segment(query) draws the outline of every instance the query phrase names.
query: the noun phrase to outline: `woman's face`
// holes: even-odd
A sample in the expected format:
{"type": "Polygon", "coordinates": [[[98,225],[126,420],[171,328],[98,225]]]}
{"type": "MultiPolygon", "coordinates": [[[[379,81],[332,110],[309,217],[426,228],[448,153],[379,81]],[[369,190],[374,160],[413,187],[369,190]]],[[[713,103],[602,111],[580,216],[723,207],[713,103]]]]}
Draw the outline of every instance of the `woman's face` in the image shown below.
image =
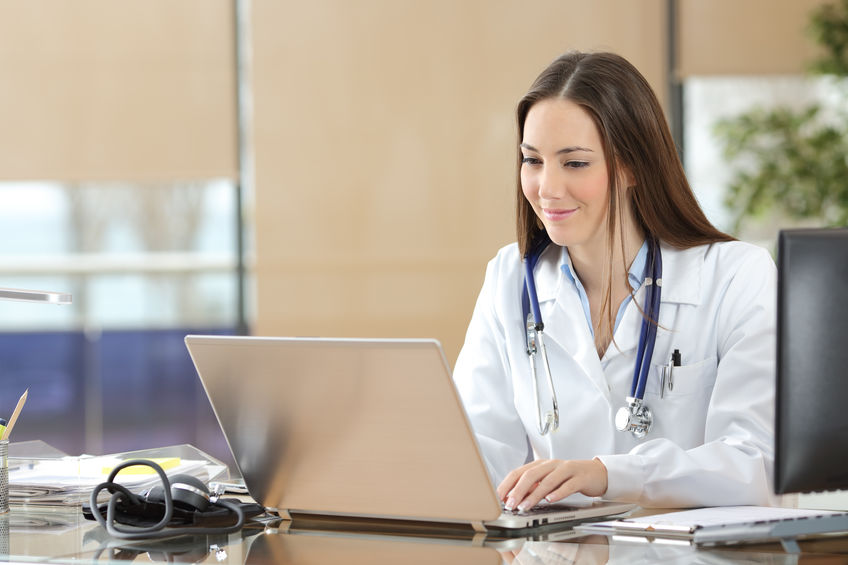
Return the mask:
{"type": "Polygon", "coordinates": [[[544,225],[552,241],[557,244],[571,247],[601,250],[606,244],[606,227],[609,204],[609,182],[606,162],[599,133],[591,117],[583,108],[566,99],[547,99],[538,102],[530,108],[525,120],[523,137],[520,147],[522,154],[520,176],[523,193],[544,225]]]}

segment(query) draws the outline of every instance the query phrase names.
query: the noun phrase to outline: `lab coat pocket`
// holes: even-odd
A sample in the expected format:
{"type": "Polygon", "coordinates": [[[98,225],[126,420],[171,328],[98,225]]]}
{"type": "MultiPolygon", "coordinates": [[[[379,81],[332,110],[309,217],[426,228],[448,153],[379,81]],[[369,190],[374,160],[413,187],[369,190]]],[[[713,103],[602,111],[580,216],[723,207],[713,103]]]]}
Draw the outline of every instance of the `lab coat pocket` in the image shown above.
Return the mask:
{"type": "Polygon", "coordinates": [[[687,449],[703,443],[707,409],[715,380],[717,367],[717,358],[713,357],[695,363],[674,367],[672,374],[663,381],[663,366],[653,366],[645,397],[646,402],[654,414],[654,428],[657,434],[649,433],[648,437],[667,437],[687,449]],[[659,393],[664,382],[664,390],[659,393]]]}
{"type": "MultiPolygon", "coordinates": [[[[717,367],[716,358],[712,357],[696,363],[674,367],[670,374],[666,374],[665,389],[661,396],[680,396],[698,393],[706,387],[711,387],[714,383],[717,367]]],[[[654,390],[658,395],[663,382],[663,367],[655,367],[654,390]]]]}

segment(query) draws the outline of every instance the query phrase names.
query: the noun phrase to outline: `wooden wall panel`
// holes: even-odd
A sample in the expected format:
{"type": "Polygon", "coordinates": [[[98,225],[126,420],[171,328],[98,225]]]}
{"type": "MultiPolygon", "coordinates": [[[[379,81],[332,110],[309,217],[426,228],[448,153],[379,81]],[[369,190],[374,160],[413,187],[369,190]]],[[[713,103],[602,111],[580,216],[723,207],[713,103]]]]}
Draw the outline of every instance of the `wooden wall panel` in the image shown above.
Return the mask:
{"type": "Polygon", "coordinates": [[[0,66],[4,83],[0,91],[0,179],[111,180],[165,180],[222,177],[236,178],[237,166],[233,0],[75,0],[71,2],[0,0],[0,66]]]}
{"type": "Polygon", "coordinates": [[[678,74],[683,77],[695,75],[717,75],[800,74],[816,53],[816,47],[808,32],[810,11],[828,0],[679,0],[679,63],[678,74]]]}
{"type": "Polygon", "coordinates": [[[257,0],[252,4],[257,258],[256,334],[269,335],[432,337],[442,340],[451,363],[459,350],[488,261],[502,245],[514,240],[515,104],[541,69],[567,48],[615,50],[629,57],[664,95],[665,2],[659,0],[582,2],[557,0],[526,3],[507,1],[320,0],[304,3],[273,0],[257,0]]]}

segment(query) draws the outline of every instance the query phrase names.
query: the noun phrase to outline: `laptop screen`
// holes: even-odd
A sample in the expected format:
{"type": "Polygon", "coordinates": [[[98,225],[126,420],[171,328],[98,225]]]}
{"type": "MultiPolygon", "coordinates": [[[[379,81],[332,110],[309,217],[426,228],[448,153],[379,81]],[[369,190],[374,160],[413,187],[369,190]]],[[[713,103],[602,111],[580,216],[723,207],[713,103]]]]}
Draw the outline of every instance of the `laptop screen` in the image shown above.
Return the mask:
{"type": "Polygon", "coordinates": [[[295,512],[466,522],[490,520],[500,515],[501,508],[481,458],[439,343],[431,340],[378,340],[187,336],[186,343],[207,394],[252,497],[268,507],[295,512]]]}

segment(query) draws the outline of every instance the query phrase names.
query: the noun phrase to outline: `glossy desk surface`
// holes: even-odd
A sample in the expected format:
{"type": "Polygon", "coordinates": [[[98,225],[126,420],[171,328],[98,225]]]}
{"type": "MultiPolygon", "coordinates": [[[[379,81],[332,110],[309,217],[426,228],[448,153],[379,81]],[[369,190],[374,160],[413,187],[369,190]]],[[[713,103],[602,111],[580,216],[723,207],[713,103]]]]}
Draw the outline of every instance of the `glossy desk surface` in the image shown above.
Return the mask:
{"type": "Polygon", "coordinates": [[[621,563],[629,565],[653,563],[771,563],[848,563],[848,537],[835,537],[803,541],[801,554],[787,554],[779,544],[770,544],[700,549],[684,543],[649,542],[644,538],[614,539],[603,536],[579,536],[569,530],[541,533],[536,540],[521,538],[500,540],[460,533],[431,537],[413,535],[410,531],[394,534],[361,528],[358,533],[320,524],[275,521],[252,524],[240,533],[227,536],[187,536],[151,542],[125,542],[109,537],[99,525],[84,519],[78,507],[13,507],[10,512],[0,516],[0,561],[19,562],[149,562],[153,561],[211,563],[354,564],[510,564],[621,563]]]}

